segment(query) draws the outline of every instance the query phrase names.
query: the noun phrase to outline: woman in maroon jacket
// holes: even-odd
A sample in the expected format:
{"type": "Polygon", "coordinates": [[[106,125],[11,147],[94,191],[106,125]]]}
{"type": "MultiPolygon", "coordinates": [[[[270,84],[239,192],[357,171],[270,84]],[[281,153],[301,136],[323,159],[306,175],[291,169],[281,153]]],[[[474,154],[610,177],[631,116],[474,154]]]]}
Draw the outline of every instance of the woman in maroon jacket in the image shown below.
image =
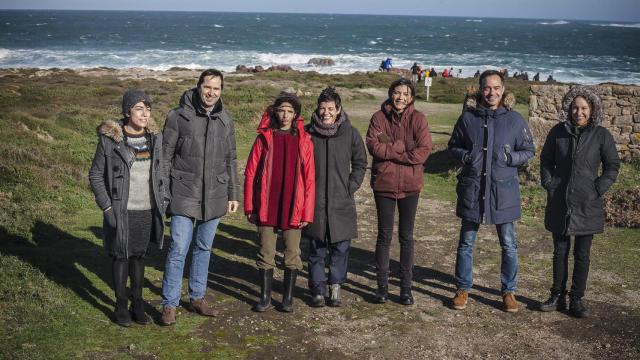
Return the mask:
{"type": "Polygon", "coordinates": [[[423,165],[432,150],[432,143],[426,116],[414,108],[415,87],[408,79],[398,79],[391,84],[388,91],[388,99],[381,105],[381,109],[372,115],[366,138],[366,145],[373,158],[371,180],[376,206],[378,222],[378,232],[375,255],[376,259],[378,288],[375,295],[376,303],[386,303],[388,295],[389,249],[392,236],[395,209],[397,204],[399,217],[400,265],[401,288],[399,301],[405,305],[412,305],[414,301],[411,293],[412,273],[414,261],[414,247],[413,230],[418,200],[423,184],[423,165]]]}
{"type": "Polygon", "coordinates": [[[244,208],[248,221],[257,225],[261,248],[258,255],[257,265],[259,269],[261,292],[260,301],[252,307],[254,311],[263,312],[271,308],[271,292],[276,249],[277,232],[282,231],[285,244],[284,261],[285,268],[282,310],[286,312],[293,312],[293,290],[295,286],[297,271],[302,269],[300,250],[301,228],[313,221],[314,215],[315,177],[315,167],[312,141],[304,129],[304,121],[300,116],[301,106],[297,96],[287,93],[281,93],[263,115],[257,130],[258,134],[251,150],[245,171],[244,194],[244,208]]]}

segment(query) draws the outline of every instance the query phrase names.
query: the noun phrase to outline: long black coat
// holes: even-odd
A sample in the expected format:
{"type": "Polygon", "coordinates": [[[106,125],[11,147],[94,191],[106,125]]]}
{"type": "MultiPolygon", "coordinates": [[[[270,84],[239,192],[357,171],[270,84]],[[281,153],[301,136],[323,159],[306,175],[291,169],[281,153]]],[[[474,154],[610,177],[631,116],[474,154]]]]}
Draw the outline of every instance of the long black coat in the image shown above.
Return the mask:
{"type": "Polygon", "coordinates": [[[239,190],[234,122],[220,101],[208,115],[200,103],[200,96],[195,88],[184,92],[179,106],[168,114],[163,132],[164,138],[163,144],[165,167],[171,178],[169,214],[186,216],[205,221],[222,216],[226,213],[229,201],[238,200],[239,190]]]}
{"type": "MultiPolygon", "coordinates": [[[[314,147],[316,186],[314,221],[303,229],[303,235],[308,238],[322,240],[329,236],[331,242],[336,242],[357,238],[357,215],[354,194],[362,184],[367,164],[367,158],[364,143],[359,133],[346,118],[334,136],[328,137],[322,135],[315,131],[311,125],[307,125],[306,130],[311,136],[314,147]]],[[[346,117],[344,110],[340,115],[346,117]]]]}
{"type": "MultiPolygon", "coordinates": [[[[127,205],[129,194],[130,169],[135,157],[134,152],[123,142],[122,122],[106,121],[98,129],[99,138],[89,175],[89,180],[97,205],[103,210],[112,207],[116,222],[116,228],[109,226],[107,219],[103,219],[103,243],[108,254],[117,258],[129,258],[128,249],[129,231],[127,205]]],[[[151,179],[153,201],[151,203],[156,205],[153,209],[153,219],[151,241],[157,243],[159,248],[163,247],[164,219],[166,203],[165,189],[168,184],[168,178],[162,165],[162,134],[151,119],[147,128],[151,142],[150,146],[152,150],[151,179]]]]}
{"type": "Polygon", "coordinates": [[[580,134],[568,120],[554,126],[548,134],[541,155],[541,184],[547,191],[547,203],[545,213],[545,226],[550,232],[567,235],[589,235],[603,232],[604,224],[603,195],[616,180],[620,163],[613,138],[608,130],[592,122],[580,134]],[[602,163],[602,174],[597,174],[602,163]]]}

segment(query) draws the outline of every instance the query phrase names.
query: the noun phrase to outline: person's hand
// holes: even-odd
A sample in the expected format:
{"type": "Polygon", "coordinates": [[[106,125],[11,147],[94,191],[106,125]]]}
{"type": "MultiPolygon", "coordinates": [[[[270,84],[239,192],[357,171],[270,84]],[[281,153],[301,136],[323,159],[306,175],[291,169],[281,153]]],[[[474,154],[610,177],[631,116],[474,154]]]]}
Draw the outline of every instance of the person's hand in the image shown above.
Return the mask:
{"type": "Polygon", "coordinates": [[[233,213],[235,213],[239,207],[239,202],[237,201],[229,201],[228,204],[228,212],[233,213]]]}
{"type": "Polygon", "coordinates": [[[103,211],[104,218],[108,226],[112,228],[116,228],[117,222],[116,223],[116,218],[112,207],[110,205],[108,208],[103,211]]]}
{"type": "Polygon", "coordinates": [[[380,143],[388,143],[392,142],[392,141],[388,135],[384,133],[380,133],[377,138],[380,143]]]}
{"type": "Polygon", "coordinates": [[[248,222],[252,224],[256,224],[257,217],[256,214],[252,213],[253,214],[248,214],[246,215],[247,219],[248,222]]]}
{"type": "Polygon", "coordinates": [[[308,222],[304,221],[305,222],[301,222],[299,225],[299,228],[303,228],[309,224],[308,222]]]}

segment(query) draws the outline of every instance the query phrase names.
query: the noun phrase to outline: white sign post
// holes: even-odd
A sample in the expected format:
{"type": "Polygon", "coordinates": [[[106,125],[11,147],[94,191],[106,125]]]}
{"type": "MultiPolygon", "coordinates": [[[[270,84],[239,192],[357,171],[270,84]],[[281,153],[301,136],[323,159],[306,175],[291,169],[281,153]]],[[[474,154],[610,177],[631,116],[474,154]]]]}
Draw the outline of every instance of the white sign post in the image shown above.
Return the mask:
{"type": "Polygon", "coordinates": [[[432,85],[432,78],[430,77],[425,77],[425,80],[424,85],[427,89],[427,96],[426,100],[429,101],[429,96],[430,88],[432,85]]]}

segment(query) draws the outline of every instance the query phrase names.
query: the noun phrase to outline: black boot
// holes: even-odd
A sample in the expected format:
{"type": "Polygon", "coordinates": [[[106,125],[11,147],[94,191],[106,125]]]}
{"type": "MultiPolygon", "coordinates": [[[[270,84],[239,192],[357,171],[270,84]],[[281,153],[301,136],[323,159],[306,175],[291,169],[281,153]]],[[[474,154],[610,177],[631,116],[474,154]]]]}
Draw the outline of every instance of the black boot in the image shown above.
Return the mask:
{"type": "Polygon", "coordinates": [[[130,309],[131,318],[137,323],[141,325],[147,325],[152,322],[151,318],[144,312],[144,301],[142,296],[144,281],[144,274],[145,268],[143,259],[139,257],[131,257],[129,260],[129,274],[131,282],[131,289],[132,301],[130,309]]]}
{"type": "Polygon", "coordinates": [[[388,298],[388,285],[387,280],[378,280],[378,286],[376,292],[374,296],[374,302],[379,304],[383,304],[387,302],[388,298]]]}
{"type": "Polygon", "coordinates": [[[569,313],[575,317],[578,318],[584,318],[588,316],[589,314],[586,308],[585,308],[581,298],[577,297],[571,297],[570,300],[569,313]]]}
{"type": "Polygon", "coordinates": [[[125,327],[129,327],[131,324],[131,317],[127,308],[128,303],[128,299],[126,286],[128,274],[128,259],[114,259],[112,263],[112,273],[114,285],[114,289],[116,298],[115,319],[116,324],[125,327]]]}
{"type": "Polygon", "coordinates": [[[268,310],[272,307],[271,302],[272,282],[274,269],[259,269],[259,278],[261,290],[260,300],[252,308],[253,311],[259,312],[263,312],[268,310]]]}
{"type": "Polygon", "coordinates": [[[551,290],[550,297],[544,302],[539,305],[540,311],[547,312],[556,310],[559,311],[566,311],[566,297],[567,291],[559,291],[551,290]]]}
{"type": "Polygon", "coordinates": [[[284,289],[282,302],[282,306],[281,310],[285,312],[293,312],[293,295],[295,287],[296,280],[297,274],[297,269],[285,269],[284,278],[284,289]]]}
{"type": "Polygon", "coordinates": [[[400,303],[404,305],[412,305],[414,304],[414,300],[412,296],[411,287],[404,287],[404,285],[401,289],[400,296],[400,303]]]}

